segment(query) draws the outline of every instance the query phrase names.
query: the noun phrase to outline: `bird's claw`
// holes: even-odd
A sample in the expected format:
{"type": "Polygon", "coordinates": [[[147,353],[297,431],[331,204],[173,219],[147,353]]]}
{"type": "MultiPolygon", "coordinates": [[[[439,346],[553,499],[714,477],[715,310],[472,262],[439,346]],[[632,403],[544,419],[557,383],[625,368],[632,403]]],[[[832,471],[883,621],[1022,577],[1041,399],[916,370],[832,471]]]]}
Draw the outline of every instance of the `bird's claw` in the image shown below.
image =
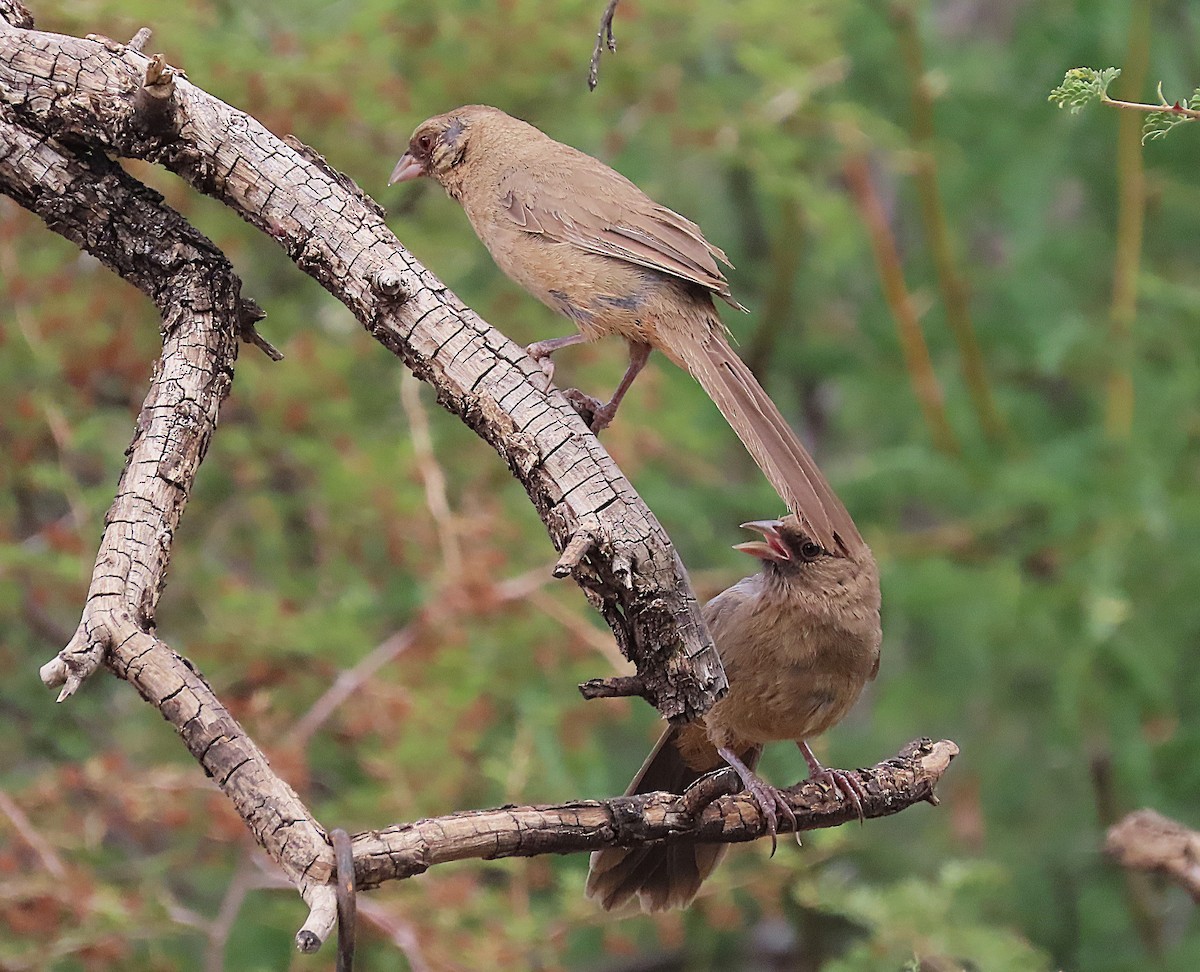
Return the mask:
{"type": "Polygon", "coordinates": [[[866,790],[862,783],[854,773],[846,770],[824,767],[819,771],[809,775],[811,780],[830,786],[844,802],[848,802],[853,808],[861,824],[865,822],[865,815],[863,807],[863,801],[868,795],[866,790]]]}
{"type": "Polygon", "coordinates": [[[546,384],[544,390],[548,392],[552,386],[555,367],[550,348],[545,347],[543,342],[538,342],[529,345],[525,348],[526,354],[536,362],[546,378],[546,384]]]}
{"type": "Polygon", "coordinates": [[[564,390],[563,394],[588,425],[593,434],[598,434],[612,422],[617,409],[613,402],[603,404],[597,399],[575,388],[564,390]]]}
{"type": "Polygon", "coordinates": [[[617,409],[616,405],[611,401],[593,411],[593,416],[589,426],[594,434],[598,434],[610,425],[616,413],[617,409]]]}
{"type": "Polygon", "coordinates": [[[854,809],[861,824],[866,821],[863,807],[863,800],[867,798],[868,794],[860,779],[850,771],[823,766],[805,740],[798,740],[797,744],[809,767],[809,779],[829,786],[843,802],[849,803],[854,809]]]}
{"type": "Polygon", "coordinates": [[[760,778],[754,776],[745,781],[747,791],[755,801],[766,823],[772,842],[771,857],[777,849],[778,820],[781,815],[788,820],[792,831],[797,834],[797,819],[791,806],[779,789],[766,783],[760,778]]]}

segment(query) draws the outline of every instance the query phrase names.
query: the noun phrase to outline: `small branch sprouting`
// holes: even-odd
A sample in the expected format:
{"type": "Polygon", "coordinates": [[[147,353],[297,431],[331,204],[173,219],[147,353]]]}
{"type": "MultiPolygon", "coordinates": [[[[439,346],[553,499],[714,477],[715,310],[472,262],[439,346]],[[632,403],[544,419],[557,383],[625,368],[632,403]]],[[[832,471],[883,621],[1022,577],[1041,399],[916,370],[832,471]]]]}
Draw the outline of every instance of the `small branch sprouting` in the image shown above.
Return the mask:
{"type": "Polygon", "coordinates": [[[1049,94],[1049,101],[1076,114],[1093,101],[1127,110],[1141,111],[1148,114],[1143,126],[1143,143],[1162,137],[1179,124],[1200,119],[1200,88],[1196,89],[1186,104],[1179,101],[1169,102],[1164,95],[1161,81],[1158,86],[1158,104],[1132,102],[1111,98],[1108,94],[1109,85],[1122,73],[1117,68],[1095,69],[1083,67],[1072,69],[1066,73],[1063,82],[1049,94]]]}

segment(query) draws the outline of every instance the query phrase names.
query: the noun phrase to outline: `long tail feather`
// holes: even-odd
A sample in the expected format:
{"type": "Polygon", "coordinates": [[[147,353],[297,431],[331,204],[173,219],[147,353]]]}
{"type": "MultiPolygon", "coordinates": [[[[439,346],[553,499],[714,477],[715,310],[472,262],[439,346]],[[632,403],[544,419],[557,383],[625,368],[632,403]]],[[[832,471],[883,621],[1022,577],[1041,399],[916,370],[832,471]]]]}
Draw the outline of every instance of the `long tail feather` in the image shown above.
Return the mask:
{"type": "Polygon", "coordinates": [[[672,342],[672,348],[716,405],[790,510],[801,518],[815,540],[832,553],[841,548],[848,554],[862,547],[863,541],[852,519],[807,451],[754,376],[729,345],[723,335],[720,323],[714,319],[704,339],[672,342]]]}

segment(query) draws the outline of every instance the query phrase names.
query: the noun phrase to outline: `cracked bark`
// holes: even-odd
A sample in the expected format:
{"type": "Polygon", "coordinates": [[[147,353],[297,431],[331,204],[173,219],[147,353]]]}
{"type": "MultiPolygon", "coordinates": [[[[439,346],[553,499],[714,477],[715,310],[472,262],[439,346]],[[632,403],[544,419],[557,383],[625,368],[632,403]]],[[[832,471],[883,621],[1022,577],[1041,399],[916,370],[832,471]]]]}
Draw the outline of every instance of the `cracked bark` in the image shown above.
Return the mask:
{"type": "MultiPolygon", "coordinates": [[[[599,801],[577,801],[561,805],[512,807],[458,813],[357,835],[353,841],[359,887],[373,887],[388,879],[413,877],[438,864],[471,858],[494,859],[517,856],[591,851],[610,846],[635,846],[649,842],[747,842],[766,835],[766,823],[752,798],[743,792],[720,797],[693,814],[688,796],[658,792],[599,801]]],[[[895,758],[856,772],[868,796],[862,801],[864,817],[873,818],[891,815],[921,801],[935,803],[934,788],[959,750],[953,742],[924,739],[911,742],[895,758]]],[[[857,812],[828,787],[806,781],[783,792],[796,815],[798,832],[830,827],[858,819],[857,812]]],[[[792,831],[791,822],[780,817],[779,833],[792,831]]],[[[724,773],[725,781],[738,785],[732,773],[724,773]]]]}
{"type": "MultiPolygon", "coordinates": [[[[477,316],[402,247],[384,223],[380,208],[309,148],[292,139],[280,140],[254,119],[217,100],[167,67],[170,105],[143,92],[163,87],[163,63],[123,45],[21,29],[0,17],[0,87],[17,123],[27,130],[113,154],[162,164],[203,193],[217,198],[277,241],[295,262],[349,308],[373,336],[437,389],[437,400],[495,448],[527,491],[559,552],[582,532],[592,541],[570,571],[608,623],[623,653],[639,667],[649,700],[668,720],[687,720],[704,712],[725,689],[725,678],[685,572],[664,531],[602,447],[560,393],[543,391],[544,375],[524,352],[477,316]]],[[[70,672],[72,688],[98,666],[100,653],[73,642],[45,673],[52,681],[70,672]]]]}
{"type": "Polygon", "coordinates": [[[82,619],[66,650],[46,666],[52,679],[61,676],[67,695],[82,677],[75,668],[105,661],[171,722],[204,770],[228,796],[253,833],[315,911],[328,895],[329,855],[324,833],[293,790],[271,771],[266,758],[224,708],[196,669],[154,636],[154,611],[163,586],[174,531],[216,424],[218,407],[230,389],[239,336],[252,306],[240,296],[241,285],[224,255],[154,193],[100,154],[80,160],[15,123],[11,107],[0,102],[0,190],[42,218],[48,227],[91,253],[154,300],[163,315],[163,355],[155,367],[149,393],[138,416],[125,468],[108,514],[82,619]]]}
{"type": "MultiPolygon", "coordinates": [[[[561,556],[554,574],[574,577],[608,622],[622,650],[639,667],[635,687],[669,719],[686,719],[703,712],[724,689],[724,677],[682,566],[661,527],[561,394],[543,392],[541,371],[520,350],[469,310],[395,241],[374,202],[305,145],[269,134],[258,122],[204,93],[158,57],[144,57],[145,28],[131,45],[39,33],[17,0],[0,0],[0,190],[152,297],[162,314],[163,347],[105,526],[82,619],[68,645],[42,672],[65,699],[103,663],[159,709],[308,903],[311,913],[296,938],[307,950],[320,945],[334,926],[333,859],[326,832],[218,700],[198,670],[155,636],[155,613],[177,525],[231,385],[239,337],[278,357],[253,328],[262,311],[240,295],[240,283],[223,255],[148,189],[124,173],[107,155],[141,158],[164,165],[274,238],[300,267],[350,308],[370,333],[437,389],[438,400],[495,448],[528,492],[561,556]]],[[[364,887],[411,875],[446,860],[575,851],[648,840],[749,840],[761,835],[763,823],[746,797],[726,796],[700,812],[698,795],[721,796],[720,779],[683,797],[655,794],[609,801],[467,812],[355,836],[356,877],[364,887]]],[[[952,743],[923,741],[862,776],[870,793],[866,816],[886,815],[932,795],[932,788],[957,750],[952,743]]],[[[835,825],[848,816],[835,797],[808,783],[795,791],[795,810],[803,828],[835,825]]]]}

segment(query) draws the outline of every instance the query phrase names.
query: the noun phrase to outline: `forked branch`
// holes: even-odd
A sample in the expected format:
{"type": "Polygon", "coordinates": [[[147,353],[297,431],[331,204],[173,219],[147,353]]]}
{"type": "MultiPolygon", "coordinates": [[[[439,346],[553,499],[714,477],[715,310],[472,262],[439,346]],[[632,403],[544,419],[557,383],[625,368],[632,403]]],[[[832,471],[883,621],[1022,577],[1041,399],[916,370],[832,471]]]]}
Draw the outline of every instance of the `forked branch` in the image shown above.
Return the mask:
{"type": "MultiPolygon", "coordinates": [[[[162,314],[164,343],[104,533],[82,619],[68,646],[42,672],[67,697],[103,663],[160,710],[311,907],[297,940],[312,946],[326,940],[336,920],[332,851],[325,830],[223,706],[196,667],[155,637],[155,613],[176,529],[232,380],[239,338],[278,356],[253,328],[263,313],[240,293],[240,282],[215,246],[107,156],[135,157],[162,164],[275,239],[298,265],[350,308],[371,334],[438,390],[438,400],[493,446],[524,485],[562,556],[554,573],[573,576],[608,621],[623,652],[638,665],[634,686],[670,719],[688,719],[705,712],[726,684],[685,572],[661,527],[564,398],[543,390],[542,372],[523,352],[475,315],[405,251],[383,223],[381,212],[356,186],[297,141],[277,138],[253,119],[204,93],[159,57],[144,56],[145,31],[131,45],[36,32],[19,2],[0,0],[0,189],[148,294],[162,314]]],[[[466,812],[358,835],[352,840],[358,886],[411,876],[443,861],[585,850],[655,840],[742,841],[762,835],[763,823],[748,798],[720,794],[726,781],[714,777],[688,795],[651,794],[605,801],[466,812]]],[[[861,773],[866,816],[882,816],[927,799],[957,750],[953,743],[912,743],[898,758],[861,773]]],[[[814,783],[791,791],[801,828],[833,826],[854,813],[814,783]]]]}

